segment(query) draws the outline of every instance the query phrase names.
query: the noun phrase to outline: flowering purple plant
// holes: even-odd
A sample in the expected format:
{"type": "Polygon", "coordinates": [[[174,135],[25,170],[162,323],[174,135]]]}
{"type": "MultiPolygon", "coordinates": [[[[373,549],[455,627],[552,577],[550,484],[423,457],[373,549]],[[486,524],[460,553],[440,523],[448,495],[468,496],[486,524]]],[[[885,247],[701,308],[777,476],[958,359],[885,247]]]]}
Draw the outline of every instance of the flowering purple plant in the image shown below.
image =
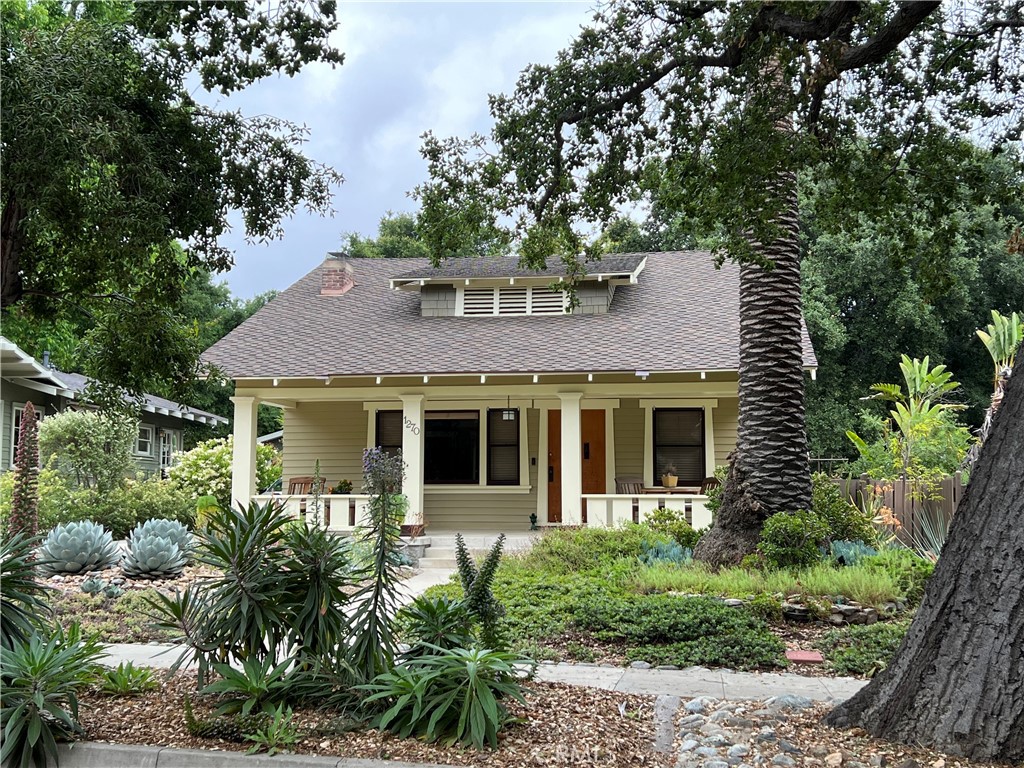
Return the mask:
{"type": "Polygon", "coordinates": [[[390,454],[380,447],[364,450],[363,459],[364,491],[370,496],[379,496],[400,493],[405,472],[405,464],[402,459],[400,450],[395,456],[390,454]]]}

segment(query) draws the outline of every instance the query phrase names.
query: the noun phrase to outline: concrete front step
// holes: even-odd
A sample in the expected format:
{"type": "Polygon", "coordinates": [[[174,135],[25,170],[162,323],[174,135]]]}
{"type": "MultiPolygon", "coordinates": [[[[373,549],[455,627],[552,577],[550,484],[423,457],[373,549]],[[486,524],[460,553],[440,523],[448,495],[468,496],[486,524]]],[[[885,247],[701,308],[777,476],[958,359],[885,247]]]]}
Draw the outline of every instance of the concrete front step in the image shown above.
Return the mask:
{"type": "Polygon", "coordinates": [[[438,558],[424,557],[419,561],[418,566],[421,569],[447,569],[449,570],[457,568],[457,561],[453,558],[438,558]]]}

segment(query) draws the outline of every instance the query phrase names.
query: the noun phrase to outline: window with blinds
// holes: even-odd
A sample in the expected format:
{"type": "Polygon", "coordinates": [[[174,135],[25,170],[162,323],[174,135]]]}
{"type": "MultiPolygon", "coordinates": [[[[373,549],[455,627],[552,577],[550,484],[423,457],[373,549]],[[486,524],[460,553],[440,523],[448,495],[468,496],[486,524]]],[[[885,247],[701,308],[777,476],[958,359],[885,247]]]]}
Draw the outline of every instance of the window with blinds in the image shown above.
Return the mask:
{"type": "Polygon", "coordinates": [[[491,288],[466,288],[462,290],[462,314],[466,316],[525,315],[558,315],[566,313],[566,297],[563,292],[551,290],[545,287],[521,287],[510,286],[491,288]]]}
{"type": "Polygon", "coordinates": [[[520,485],[519,449],[519,409],[490,409],[487,413],[487,481],[488,485],[520,485]]]}
{"type": "Polygon", "coordinates": [[[402,424],[402,411],[398,410],[391,411],[376,411],[376,444],[392,457],[401,452],[403,439],[402,424]]]}
{"type": "Polygon", "coordinates": [[[680,485],[699,485],[706,476],[704,436],[704,409],[659,408],[653,410],[653,451],[654,463],[652,485],[660,485],[662,476],[670,466],[674,467],[680,485]]]}

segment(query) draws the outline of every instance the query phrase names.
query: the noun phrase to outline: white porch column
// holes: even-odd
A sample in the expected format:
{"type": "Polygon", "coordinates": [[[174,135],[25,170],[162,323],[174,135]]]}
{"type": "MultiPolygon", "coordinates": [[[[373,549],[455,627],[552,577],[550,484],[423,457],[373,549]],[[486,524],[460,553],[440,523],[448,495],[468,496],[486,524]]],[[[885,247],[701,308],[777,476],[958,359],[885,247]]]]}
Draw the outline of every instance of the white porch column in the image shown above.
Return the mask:
{"type": "Polygon", "coordinates": [[[421,394],[400,395],[403,405],[403,431],[402,456],[407,468],[403,484],[403,492],[409,503],[405,522],[408,526],[423,523],[424,499],[424,444],[425,424],[424,405],[425,395],[421,394]]]}
{"type": "Polygon", "coordinates": [[[232,503],[248,505],[252,497],[256,492],[256,451],[258,399],[250,396],[236,396],[230,398],[234,404],[232,478],[232,503]]]}
{"type": "Polygon", "coordinates": [[[562,524],[567,525],[582,525],[582,472],[581,401],[582,393],[559,393],[561,422],[561,460],[562,524]]]}

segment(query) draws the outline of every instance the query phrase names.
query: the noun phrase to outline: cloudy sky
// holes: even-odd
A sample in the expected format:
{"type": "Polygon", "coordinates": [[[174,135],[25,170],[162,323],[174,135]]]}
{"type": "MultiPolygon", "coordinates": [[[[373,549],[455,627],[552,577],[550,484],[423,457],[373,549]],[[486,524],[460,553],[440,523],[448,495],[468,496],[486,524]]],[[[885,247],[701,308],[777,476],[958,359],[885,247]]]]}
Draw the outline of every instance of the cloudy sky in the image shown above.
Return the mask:
{"type": "Polygon", "coordinates": [[[268,245],[247,243],[239,225],[222,242],[236,252],[236,266],[225,277],[236,296],[248,297],[270,289],[283,289],[314,267],[328,251],[340,247],[343,232],[375,235],[379,219],[388,211],[414,210],[416,205],[406,194],[425,177],[425,165],[419,155],[419,136],[428,129],[440,135],[462,135],[490,130],[487,94],[511,91],[521,69],[531,63],[551,63],[557,51],[566,46],[592,14],[592,0],[572,2],[342,2],[339,7],[340,27],[333,42],[347,55],[342,67],[310,65],[298,77],[267,80],[216,104],[251,114],[270,114],[306,125],[311,133],[305,153],[343,173],[346,182],[335,190],[333,218],[322,218],[301,212],[285,223],[285,237],[268,245]]]}

